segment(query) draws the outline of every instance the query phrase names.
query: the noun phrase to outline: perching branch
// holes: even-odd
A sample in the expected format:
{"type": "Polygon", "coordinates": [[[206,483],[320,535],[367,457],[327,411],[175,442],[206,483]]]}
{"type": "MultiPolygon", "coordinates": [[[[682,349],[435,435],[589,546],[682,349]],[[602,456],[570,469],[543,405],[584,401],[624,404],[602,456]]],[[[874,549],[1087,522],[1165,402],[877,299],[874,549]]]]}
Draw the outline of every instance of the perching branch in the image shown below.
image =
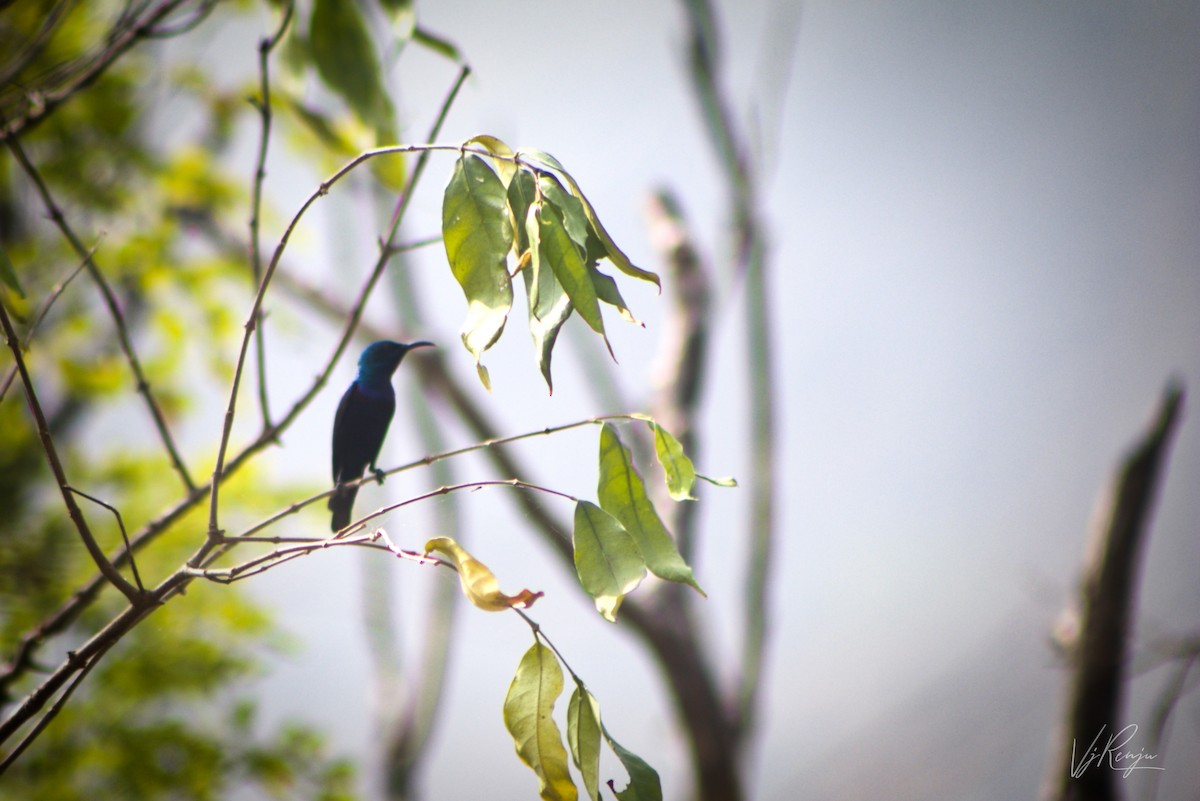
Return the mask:
{"type": "Polygon", "coordinates": [[[1148,538],[1151,510],[1159,488],[1166,454],[1179,417],[1184,392],[1178,384],[1168,385],[1152,426],[1122,462],[1087,547],[1079,604],[1079,633],[1072,651],[1074,669],[1063,729],[1058,744],[1059,754],[1048,777],[1046,797],[1060,801],[1114,801],[1120,797],[1112,769],[1075,770],[1075,763],[1091,741],[1116,727],[1121,716],[1130,623],[1133,613],[1141,553],[1148,538]]]}

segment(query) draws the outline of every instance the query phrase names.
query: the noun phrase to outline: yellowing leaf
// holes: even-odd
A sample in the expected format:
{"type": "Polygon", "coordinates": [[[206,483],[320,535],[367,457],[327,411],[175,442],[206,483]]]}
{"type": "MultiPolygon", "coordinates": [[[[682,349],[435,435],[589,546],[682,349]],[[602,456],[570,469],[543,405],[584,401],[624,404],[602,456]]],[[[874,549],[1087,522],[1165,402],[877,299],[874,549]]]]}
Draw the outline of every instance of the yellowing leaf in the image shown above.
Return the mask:
{"type": "MultiPolygon", "coordinates": [[[[506,187],[510,185],[511,181],[517,170],[517,167],[513,159],[513,152],[506,143],[490,135],[483,134],[475,136],[464,143],[464,147],[475,145],[479,145],[491,153],[493,166],[506,187]]],[[[516,219],[522,219],[519,215],[516,219]]]]}
{"type": "Polygon", "coordinates": [[[461,585],[465,595],[475,606],[486,611],[501,611],[511,608],[528,608],[543,594],[525,589],[512,596],[500,592],[498,581],[493,572],[449,537],[438,537],[428,541],[425,546],[426,555],[435,552],[443,554],[448,562],[453,565],[458,573],[461,585]]]}
{"type": "Polygon", "coordinates": [[[504,702],[503,713],[505,725],[514,740],[518,755],[538,776],[540,797],[546,801],[576,801],[578,793],[570,775],[566,753],[559,730],[552,716],[554,703],[563,690],[563,673],[552,651],[538,641],[522,657],[504,702]]]}
{"type": "Polygon", "coordinates": [[[481,355],[501,336],[512,302],[512,286],[506,267],[506,258],[513,245],[513,228],[504,185],[494,171],[478,156],[465,154],[457,160],[443,199],[443,239],[452,271],[468,301],[468,311],[462,334],[463,343],[474,357],[483,383],[488,386],[486,372],[480,363],[481,355]]]}
{"type": "Polygon", "coordinates": [[[581,500],[576,504],[573,540],[575,565],[581,585],[595,600],[596,608],[604,618],[614,623],[620,605],[626,595],[638,586],[646,574],[646,563],[635,541],[616,518],[594,504],[581,500]]]}
{"type": "Polygon", "coordinates": [[[586,794],[594,801],[600,801],[599,780],[599,767],[601,732],[599,703],[579,682],[569,701],[567,719],[567,738],[573,761],[581,773],[586,794]]]}
{"type": "Polygon", "coordinates": [[[642,478],[634,466],[630,452],[622,443],[612,425],[606,422],[601,428],[600,443],[598,496],[601,508],[621,522],[637,544],[651,572],[663,579],[685,583],[704,594],[695,580],[691,569],[683,559],[649,499],[642,478]]]}

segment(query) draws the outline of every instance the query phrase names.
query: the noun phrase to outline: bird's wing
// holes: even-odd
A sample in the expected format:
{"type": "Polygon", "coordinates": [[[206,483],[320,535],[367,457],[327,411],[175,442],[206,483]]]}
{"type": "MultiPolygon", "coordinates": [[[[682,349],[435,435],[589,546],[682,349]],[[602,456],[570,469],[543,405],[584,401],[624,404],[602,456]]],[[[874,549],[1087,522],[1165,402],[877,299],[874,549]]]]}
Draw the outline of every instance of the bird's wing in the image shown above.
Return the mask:
{"type": "Polygon", "coordinates": [[[374,464],[379,453],[395,408],[394,395],[385,394],[379,395],[365,393],[356,380],[347,390],[340,402],[335,416],[332,441],[332,476],[335,484],[360,478],[367,466],[374,464]]]}

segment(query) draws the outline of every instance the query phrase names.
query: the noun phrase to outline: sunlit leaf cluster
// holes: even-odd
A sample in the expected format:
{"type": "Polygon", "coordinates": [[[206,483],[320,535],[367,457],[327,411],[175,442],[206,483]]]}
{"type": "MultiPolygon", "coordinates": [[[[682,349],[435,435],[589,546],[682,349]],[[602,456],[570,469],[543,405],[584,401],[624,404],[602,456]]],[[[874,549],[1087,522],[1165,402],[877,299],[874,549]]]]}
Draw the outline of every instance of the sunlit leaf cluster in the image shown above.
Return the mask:
{"type": "MultiPolygon", "coordinates": [[[[564,687],[562,670],[555,652],[538,640],[522,657],[505,699],[503,710],[505,724],[514,741],[518,755],[538,777],[540,797],[546,801],[576,801],[579,793],[570,769],[560,730],[553,716],[555,704],[564,687]]],[[[662,801],[662,791],[658,774],[645,761],[616,742],[602,722],[599,704],[580,679],[572,674],[575,688],[568,702],[566,722],[571,761],[580,775],[587,798],[600,801],[602,739],[608,745],[628,774],[628,784],[618,791],[612,778],[606,782],[620,801],[662,801]]]]}
{"type": "Polygon", "coordinates": [[[636,322],[612,277],[598,269],[599,260],[607,260],[624,274],[660,285],[656,274],[637,268],[612,240],[574,178],[552,156],[534,149],[517,153],[495,137],[483,135],[465,142],[444,193],[442,219],[443,240],[450,266],[469,304],[462,334],[464,344],[475,360],[481,382],[490,387],[489,373],[481,362],[482,356],[502,335],[513,303],[513,277],[521,272],[527,301],[528,325],[535,344],[538,366],[551,391],[551,354],[561,327],[574,312],[604,341],[611,355],[600,304],[614,306],[625,321],[636,322]]]}

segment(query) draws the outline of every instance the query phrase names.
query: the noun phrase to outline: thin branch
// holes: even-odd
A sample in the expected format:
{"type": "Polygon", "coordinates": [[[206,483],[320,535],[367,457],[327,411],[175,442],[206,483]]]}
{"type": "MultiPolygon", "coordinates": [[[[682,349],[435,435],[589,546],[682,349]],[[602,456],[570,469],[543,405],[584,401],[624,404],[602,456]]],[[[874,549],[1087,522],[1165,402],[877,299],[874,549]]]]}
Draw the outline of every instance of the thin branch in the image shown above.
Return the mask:
{"type": "MultiPolygon", "coordinates": [[[[699,455],[696,418],[708,360],[708,334],[711,311],[711,289],[707,271],[694,244],[678,203],[666,190],[655,193],[649,204],[648,213],[651,237],[661,254],[671,280],[673,304],[664,325],[659,362],[654,372],[659,378],[655,401],[653,405],[655,419],[678,439],[684,451],[695,463],[699,455]]],[[[669,510],[670,522],[667,529],[674,532],[681,555],[691,564],[695,543],[695,504],[667,503],[659,506],[669,510]]]]}
{"type": "Polygon", "coordinates": [[[197,0],[164,0],[140,19],[120,19],[109,34],[103,49],[92,57],[77,59],[82,66],[67,65],[67,75],[59,87],[49,90],[39,87],[26,91],[27,97],[23,113],[10,120],[0,119],[0,140],[10,141],[34,127],[75,94],[90,85],[108,70],[110,66],[141,40],[149,38],[163,21],[180,8],[197,0]]]}
{"type": "Polygon", "coordinates": [[[736,246],[735,275],[745,280],[746,300],[747,349],[744,360],[747,371],[747,392],[751,403],[750,440],[752,458],[751,509],[747,528],[748,564],[743,615],[744,636],[738,697],[739,729],[753,731],[761,691],[766,635],[772,618],[767,607],[770,570],[775,560],[776,412],[770,293],[767,283],[765,235],[758,222],[757,184],[752,160],[719,77],[719,44],[711,0],[683,0],[689,28],[690,74],[710,136],[730,187],[730,203],[734,219],[736,246]]]}
{"type": "Polygon", "coordinates": [[[110,511],[116,519],[133,576],[139,592],[145,593],[145,588],[143,584],[134,559],[129,540],[120,512],[114,507],[106,502],[72,487],[68,487],[70,491],[110,511]]]}
{"type": "MultiPolygon", "coordinates": [[[[254,286],[260,286],[262,277],[262,261],[260,241],[260,221],[263,186],[266,175],[265,165],[268,152],[272,120],[269,73],[269,58],[272,51],[285,34],[293,18],[294,2],[288,2],[278,28],[272,36],[261,39],[258,45],[260,96],[254,104],[260,114],[260,136],[252,184],[251,213],[249,223],[250,263],[254,286]]],[[[258,390],[263,428],[270,427],[270,418],[266,370],[265,337],[263,329],[264,317],[261,310],[255,323],[255,344],[258,373],[258,390]]]]}
{"type": "Polygon", "coordinates": [[[28,158],[19,141],[14,137],[7,140],[9,149],[35,186],[50,218],[85,263],[90,275],[96,284],[113,320],[121,347],[132,372],[138,392],[142,395],[172,465],[189,493],[195,487],[171,435],[164,415],[152,392],[134,348],[118,301],[93,256],[93,251],[85,246],[67,221],[41,174],[28,158]]]}
{"type": "MultiPolygon", "coordinates": [[[[320,198],[326,195],[335,184],[360,165],[373,158],[387,154],[420,152],[421,156],[410,180],[407,190],[397,204],[376,265],[361,289],[333,353],[309,390],[294,405],[280,422],[263,431],[277,433],[287,427],[312,400],[328,380],[337,362],[353,335],[371,292],[381,276],[390,258],[388,248],[393,240],[416,183],[421,177],[430,150],[460,149],[435,145],[388,146],[368,151],[351,160],[321,185],[305,201],[289,223],[277,245],[260,284],[247,323],[235,369],[211,486],[208,539],[189,564],[196,567],[208,553],[219,536],[218,509],[220,478],[225,468],[224,462],[231,435],[239,386],[255,321],[260,313],[266,292],[292,234],[307,210],[320,198]]],[[[470,70],[464,67],[446,100],[439,121],[443,119],[470,70]]]]}
{"type": "Polygon", "coordinates": [[[58,485],[69,515],[90,555],[103,575],[135,605],[139,602],[140,592],[125,579],[104,553],[95,539],[80,508],[76,503],[35,390],[32,380],[27,370],[18,339],[3,303],[0,303],[0,324],[3,328],[7,344],[15,359],[17,369],[23,383],[28,404],[52,472],[58,485]]]}
{"type": "MultiPolygon", "coordinates": [[[[34,334],[48,313],[53,304],[62,294],[68,285],[86,266],[86,258],[65,278],[61,280],[53,286],[30,324],[21,342],[22,350],[28,350],[34,334]]],[[[0,401],[4,398],[17,374],[15,364],[7,376],[2,387],[0,387],[0,401]]],[[[94,253],[96,246],[89,250],[89,255],[94,253]]]]}

